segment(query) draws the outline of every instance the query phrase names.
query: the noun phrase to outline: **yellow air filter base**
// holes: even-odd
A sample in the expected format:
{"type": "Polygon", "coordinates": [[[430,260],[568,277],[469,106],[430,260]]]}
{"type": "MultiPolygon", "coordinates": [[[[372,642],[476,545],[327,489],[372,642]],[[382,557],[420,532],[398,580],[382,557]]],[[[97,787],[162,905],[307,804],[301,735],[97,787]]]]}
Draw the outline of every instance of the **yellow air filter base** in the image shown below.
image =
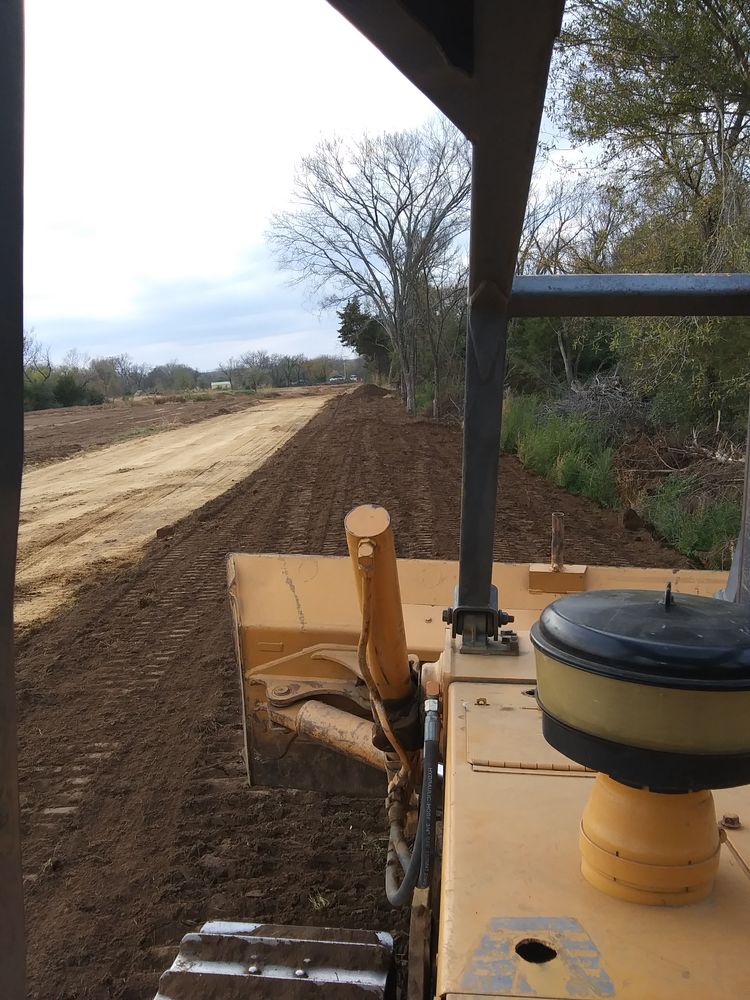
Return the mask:
{"type": "Polygon", "coordinates": [[[606,894],[623,900],[651,905],[678,906],[697,902],[710,894],[719,864],[720,841],[712,792],[703,791],[680,794],[663,794],[626,786],[601,773],[596,779],[582,819],[579,838],[582,874],[590,884],[606,894]]]}

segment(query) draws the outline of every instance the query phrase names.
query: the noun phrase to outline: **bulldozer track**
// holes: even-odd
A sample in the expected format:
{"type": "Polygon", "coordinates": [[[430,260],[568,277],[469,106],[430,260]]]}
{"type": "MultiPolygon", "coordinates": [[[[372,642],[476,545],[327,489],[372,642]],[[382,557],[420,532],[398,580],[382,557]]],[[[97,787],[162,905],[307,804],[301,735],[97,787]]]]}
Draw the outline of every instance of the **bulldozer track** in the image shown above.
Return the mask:
{"type": "MultiPolygon", "coordinates": [[[[31,1000],[145,1000],[155,993],[159,972],[170,964],[182,935],[211,917],[392,931],[402,952],[406,943],[404,915],[388,909],[382,888],[386,844],[381,803],[305,792],[252,790],[245,785],[236,676],[225,591],[225,555],[231,551],[344,554],[343,515],[358,502],[376,501],[391,509],[399,556],[456,558],[460,480],[460,431],[427,421],[408,422],[395,400],[363,390],[334,399],[257,471],[177,524],[173,536],[151,541],[136,564],[94,576],[81,590],[76,602],[47,623],[25,629],[18,638],[19,737],[31,1000]]],[[[566,510],[568,546],[577,560],[638,565],[683,565],[682,559],[645,536],[640,542],[619,528],[616,518],[525,473],[513,460],[504,463],[507,493],[500,509],[495,550],[508,559],[545,559],[550,510],[566,510]]]]}

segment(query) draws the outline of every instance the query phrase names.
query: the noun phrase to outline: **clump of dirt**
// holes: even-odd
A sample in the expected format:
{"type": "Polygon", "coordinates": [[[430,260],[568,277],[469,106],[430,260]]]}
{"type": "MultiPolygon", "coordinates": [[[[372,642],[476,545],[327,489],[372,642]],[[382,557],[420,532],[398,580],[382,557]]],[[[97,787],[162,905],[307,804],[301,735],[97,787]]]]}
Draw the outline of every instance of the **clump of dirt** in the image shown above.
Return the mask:
{"type": "Polygon", "coordinates": [[[391,395],[389,391],[372,383],[367,383],[357,388],[353,394],[359,399],[364,400],[370,400],[379,399],[391,395]]]}

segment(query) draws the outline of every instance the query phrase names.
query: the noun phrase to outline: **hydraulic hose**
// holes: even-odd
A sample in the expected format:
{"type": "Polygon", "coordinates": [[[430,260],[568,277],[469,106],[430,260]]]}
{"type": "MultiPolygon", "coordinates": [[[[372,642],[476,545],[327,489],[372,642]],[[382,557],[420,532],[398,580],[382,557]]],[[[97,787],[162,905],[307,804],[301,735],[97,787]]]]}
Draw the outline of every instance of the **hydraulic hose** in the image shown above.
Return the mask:
{"type": "Polygon", "coordinates": [[[423,830],[420,822],[418,826],[410,861],[404,874],[400,886],[397,882],[395,873],[401,866],[393,842],[389,842],[386,870],[385,887],[388,900],[393,907],[399,907],[409,902],[420,873],[422,854],[422,846],[423,830]]]}
{"type": "Polygon", "coordinates": [[[406,866],[400,886],[396,880],[396,871],[404,865],[403,849],[398,851],[395,843],[402,839],[402,832],[391,829],[386,870],[386,893],[389,903],[396,908],[409,902],[415,886],[426,887],[430,882],[434,865],[435,829],[438,789],[438,777],[437,770],[439,751],[439,737],[440,729],[437,699],[428,699],[425,703],[425,714],[423,756],[423,770],[417,831],[410,859],[406,866]]]}
{"type": "Polygon", "coordinates": [[[422,792],[420,799],[420,823],[423,827],[422,860],[417,886],[425,889],[430,883],[433,869],[435,850],[435,830],[438,795],[438,771],[440,724],[437,699],[428,699],[426,703],[423,760],[422,792]]]}

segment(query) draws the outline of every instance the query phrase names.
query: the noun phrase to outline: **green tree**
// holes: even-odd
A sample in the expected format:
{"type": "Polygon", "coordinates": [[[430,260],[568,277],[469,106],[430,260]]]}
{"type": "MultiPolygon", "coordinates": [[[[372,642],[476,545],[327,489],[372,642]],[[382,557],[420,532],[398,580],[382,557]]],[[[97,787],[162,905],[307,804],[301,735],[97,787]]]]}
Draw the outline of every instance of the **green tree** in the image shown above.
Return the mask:
{"type": "Polygon", "coordinates": [[[606,157],[668,209],[686,208],[701,228],[705,271],[731,269],[746,258],[748,191],[748,158],[750,154],[750,10],[746,0],[572,0],[562,41],[561,72],[558,76],[558,107],[561,119],[575,140],[605,144],[606,157]]]}
{"type": "Polygon", "coordinates": [[[379,380],[385,379],[390,369],[392,353],[387,333],[376,317],[362,308],[359,298],[355,297],[348,300],[341,310],[337,310],[339,321],[338,334],[340,343],[344,346],[355,350],[358,355],[367,359],[379,380]]]}
{"type": "MultiPolygon", "coordinates": [[[[576,141],[599,143],[602,167],[621,194],[628,222],[615,233],[606,269],[625,271],[744,271],[750,266],[750,10],[746,0],[572,0],[563,34],[556,98],[559,118],[576,141]]],[[[620,321],[613,344],[636,394],[651,397],[658,422],[670,422],[743,421],[750,389],[750,326],[746,319],[661,319],[620,321]]]]}
{"type": "Polygon", "coordinates": [[[194,369],[175,360],[172,360],[164,364],[153,368],[148,375],[147,382],[153,388],[162,392],[182,391],[195,388],[200,374],[194,369]]]}

